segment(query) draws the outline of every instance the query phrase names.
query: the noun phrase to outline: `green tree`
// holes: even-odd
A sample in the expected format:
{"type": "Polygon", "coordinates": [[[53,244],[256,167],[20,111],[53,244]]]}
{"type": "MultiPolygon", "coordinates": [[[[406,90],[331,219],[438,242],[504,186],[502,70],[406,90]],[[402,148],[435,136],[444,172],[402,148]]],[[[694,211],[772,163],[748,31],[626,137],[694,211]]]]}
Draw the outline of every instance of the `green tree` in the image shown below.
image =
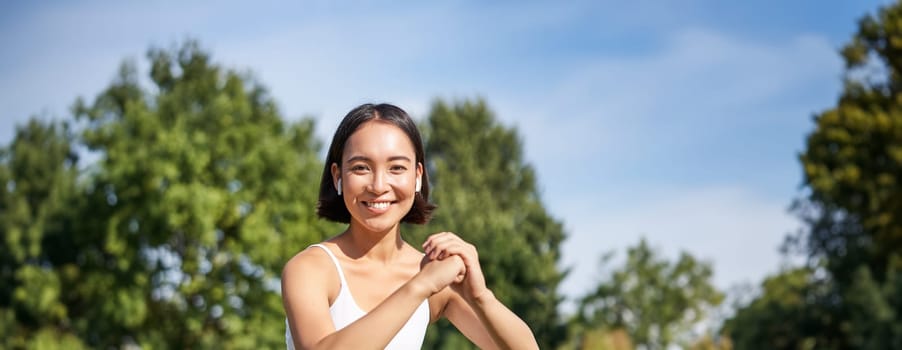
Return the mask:
{"type": "Polygon", "coordinates": [[[693,350],[729,350],[733,349],[733,344],[728,337],[720,337],[714,338],[709,335],[705,335],[693,343],[686,349],[693,350]]]}
{"type": "Polygon", "coordinates": [[[622,328],[611,330],[604,327],[598,327],[586,328],[584,324],[577,322],[572,322],[569,326],[568,332],[572,335],[566,341],[558,346],[558,350],[633,350],[635,347],[626,331],[622,328]]]}
{"type": "Polygon", "coordinates": [[[84,348],[84,344],[71,330],[72,313],[67,306],[66,288],[72,280],[72,272],[78,268],[70,264],[58,264],[57,256],[72,253],[65,243],[71,239],[71,227],[76,217],[68,210],[80,202],[76,194],[77,158],[73,148],[73,136],[66,123],[42,122],[33,118],[25,126],[17,128],[15,138],[9,146],[0,150],[0,233],[3,238],[0,242],[0,348],[21,348],[30,347],[70,349],[84,348]]]}
{"type": "Polygon", "coordinates": [[[861,264],[868,268],[876,280],[883,281],[889,268],[900,268],[889,263],[902,249],[902,146],[902,43],[902,2],[880,10],[878,17],[866,16],[860,21],[858,33],[842,51],[847,67],[845,86],[837,106],[815,116],[816,127],[807,139],[807,147],[800,156],[805,175],[804,183],[812,192],[800,206],[801,212],[810,224],[809,251],[813,256],[826,259],[831,274],[841,284],[849,284],[861,264]]]}
{"type": "MultiPolygon", "coordinates": [[[[451,231],[477,246],[487,283],[498,298],[528,323],[535,333],[541,348],[552,349],[564,339],[564,329],[556,309],[562,298],[556,290],[564,274],[556,267],[560,256],[559,245],[564,237],[562,225],[550,215],[542,204],[534,170],[524,160],[520,138],[515,129],[501,125],[482,99],[475,101],[465,101],[449,105],[442,101],[436,101],[422,126],[425,135],[427,166],[433,186],[432,199],[439,207],[433,220],[426,227],[407,227],[414,241],[422,241],[428,234],[441,231],[451,231]]],[[[444,320],[429,330],[424,348],[447,348],[452,349],[473,348],[472,344],[444,320]]]]}
{"type": "MultiPolygon", "coordinates": [[[[685,251],[674,264],[656,255],[643,238],[637,246],[628,248],[627,258],[623,265],[612,270],[609,277],[599,283],[597,287],[581,300],[578,314],[579,322],[585,329],[625,329],[634,344],[650,349],[664,349],[673,343],[688,347],[693,339],[691,335],[692,328],[705,318],[706,314],[723,301],[724,295],[711,284],[712,270],[709,264],[697,260],[685,251]]],[[[602,258],[602,271],[609,262],[613,255],[608,254],[602,258]]],[[[577,339],[583,335],[576,334],[577,339]]]]}
{"type": "Polygon", "coordinates": [[[807,232],[798,240],[802,250],[808,254],[813,271],[822,272],[818,278],[808,278],[809,284],[799,286],[796,292],[804,302],[794,306],[793,318],[785,310],[761,306],[774,304],[779,295],[765,293],[737,314],[736,326],[730,330],[731,336],[748,348],[814,348],[835,349],[852,348],[875,349],[902,348],[902,185],[902,41],[902,2],[897,2],[880,9],[876,16],[866,16],[859,22],[858,31],[842,51],[846,66],[844,89],[835,106],[815,116],[816,129],[808,136],[806,148],[800,156],[808,195],[797,201],[796,211],[808,225],[807,232]],[[795,329],[794,333],[784,334],[785,329],[742,327],[752,319],[782,320],[787,329],[795,329]],[[777,338],[786,340],[777,345],[767,342],[777,338]]]}
{"type": "Polygon", "coordinates": [[[844,341],[842,318],[836,317],[842,311],[834,307],[829,307],[835,289],[831,280],[818,277],[813,268],[802,267],[784,271],[776,275],[768,277],[762,282],[760,294],[749,303],[738,308],[736,314],[724,323],[722,332],[728,335],[737,349],[801,349],[850,348],[849,344],[844,341]]]}
{"type": "Polygon", "coordinates": [[[283,263],[301,248],[337,231],[315,218],[314,209],[321,165],[310,119],[287,125],[265,90],[249,76],[219,67],[192,41],[178,48],[149,50],[150,78],[144,85],[132,64],[124,63],[116,80],[90,104],[78,100],[73,112],[80,128],[80,142],[97,161],[84,165],[76,187],[73,162],[60,158],[72,152],[51,148],[42,156],[31,154],[43,150],[41,142],[23,151],[15,145],[29,139],[19,135],[16,144],[4,153],[4,168],[0,173],[7,187],[1,201],[13,210],[3,210],[4,246],[0,250],[4,263],[0,275],[4,282],[0,287],[0,312],[0,332],[11,332],[26,340],[42,334],[66,333],[88,346],[106,348],[135,344],[147,348],[272,348],[284,346],[284,325],[278,278],[283,263]],[[58,187],[48,187],[49,180],[31,174],[56,175],[58,187]],[[53,188],[71,196],[70,200],[56,200],[53,188]],[[60,219],[33,220],[60,211],[60,219]],[[15,158],[38,160],[15,163],[15,158]],[[7,266],[9,259],[21,262],[7,266]]]}

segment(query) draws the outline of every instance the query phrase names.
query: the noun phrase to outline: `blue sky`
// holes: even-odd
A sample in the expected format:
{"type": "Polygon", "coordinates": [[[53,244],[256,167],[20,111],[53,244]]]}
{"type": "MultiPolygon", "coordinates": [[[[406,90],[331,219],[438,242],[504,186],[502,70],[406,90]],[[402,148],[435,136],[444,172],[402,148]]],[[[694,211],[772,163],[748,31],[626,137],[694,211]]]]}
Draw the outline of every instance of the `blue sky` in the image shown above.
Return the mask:
{"type": "Polygon", "coordinates": [[[528,160],[537,168],[544,202],[555,217],[563,221],[569,237],[563,245],[562,265],[574,268],[561,290],[571,298],[586,292],[601,276],[597,262],[602,253],[616,249],[619,256],[642,237],[671,259],[683,250],[714,264],[716,285],[724,289],[742,283],[755,284],[785,263],[776,251],[784,235],[801,227],[786,208],[800,193],[801,171],[796,157],[812,127],[812,115],[833,105],[841,87],[842,63],[836,51],[851,37],[862,14],[872,13],[888,0],[722,1],[718,0],[549,2],[403,1],[390,4],[367,1],[257,2],[217,1],[174,2],[56,1],[5,3],[0,11],[0,144],[10,142],[16,126],[32,115],[63,119],[77,96],[91,99],[109,84],[123,58],[135,60],[145,70],[144,54],[150,46],[168,47],[188,37],[198,39],[216,61],[253,74],[270,89],[288,120],[310,115],[318,120],[317,135],[326,142],[346,111],[363,102],[384,101],[400,105],[416,117],[424,117],[432,100],[484,97],[502,122],[521,131],[528,160]]]}

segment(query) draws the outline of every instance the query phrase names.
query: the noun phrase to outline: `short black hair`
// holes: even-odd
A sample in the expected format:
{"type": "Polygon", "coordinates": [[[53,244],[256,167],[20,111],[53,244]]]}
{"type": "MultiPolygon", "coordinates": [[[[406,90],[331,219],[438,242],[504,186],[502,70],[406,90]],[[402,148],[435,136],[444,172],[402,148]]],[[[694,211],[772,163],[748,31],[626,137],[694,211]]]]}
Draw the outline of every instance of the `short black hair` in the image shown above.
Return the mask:
{"type": "Polygon", "coordinates": [[[408,136],[414,147],[416,163],[422,164],[423,168],[420,191],[415,195],[414,202],[409,212],[402,218],[401,222],[420,224],[428,223],[436,206],[428,201],[429,195],[429,184],[423,144],[420,134],[414,122],[406,112],[397,106],[384,104],[363,104],[350,111],[343,119],[339,125],[332,139],[324,166],[321,181],[316,213],[319,217],[336,222],[350,223],[350,214],[343,201],[334,188],[331,170],[332,164],[342,165],[342,156],[347,140],[362,124],[372,120],[376,120],[389,123],[399,128],[408,136]]]}

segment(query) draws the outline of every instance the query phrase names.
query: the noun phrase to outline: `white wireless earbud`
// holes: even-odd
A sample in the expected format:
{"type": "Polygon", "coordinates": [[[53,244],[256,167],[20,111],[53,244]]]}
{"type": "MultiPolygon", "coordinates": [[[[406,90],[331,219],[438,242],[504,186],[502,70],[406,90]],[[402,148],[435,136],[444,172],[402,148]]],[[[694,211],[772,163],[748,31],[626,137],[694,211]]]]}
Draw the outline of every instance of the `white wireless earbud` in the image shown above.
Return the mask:
{"type": "Polygon", "coordinates": [[[421,188],[421,180],[422,179],[418,178],[416,180],[416,186],[415,190],[416,192],[420,192],[421,188]]]}
{"type": "Polygon", "coordinates": [[[339,196],[342,194],[341,185],[341,179],[338,179],[336,187],[336,191],[339,196]]]}

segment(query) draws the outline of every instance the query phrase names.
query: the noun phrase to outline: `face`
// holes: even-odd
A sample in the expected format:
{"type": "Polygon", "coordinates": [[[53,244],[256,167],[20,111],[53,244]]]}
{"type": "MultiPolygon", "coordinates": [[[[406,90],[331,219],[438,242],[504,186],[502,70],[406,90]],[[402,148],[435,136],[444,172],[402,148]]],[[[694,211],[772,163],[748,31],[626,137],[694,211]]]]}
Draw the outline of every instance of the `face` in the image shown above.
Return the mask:
{"type": "Polygon", "coordinates": [[[351,216],[351,227],[374,232],[385,232],[396,228],[401,220],[411,209],[416,191],[416,181],[422,176],[422,165],[417,163],[413,145],[408,137],[400,128],[388,123],[377,121],[369,121],[362,125],[347,139],[342,156],[342,165],[332,164],[333,185],[338,185],[338,180],[341,179],[342,198],[351,216]]]}

